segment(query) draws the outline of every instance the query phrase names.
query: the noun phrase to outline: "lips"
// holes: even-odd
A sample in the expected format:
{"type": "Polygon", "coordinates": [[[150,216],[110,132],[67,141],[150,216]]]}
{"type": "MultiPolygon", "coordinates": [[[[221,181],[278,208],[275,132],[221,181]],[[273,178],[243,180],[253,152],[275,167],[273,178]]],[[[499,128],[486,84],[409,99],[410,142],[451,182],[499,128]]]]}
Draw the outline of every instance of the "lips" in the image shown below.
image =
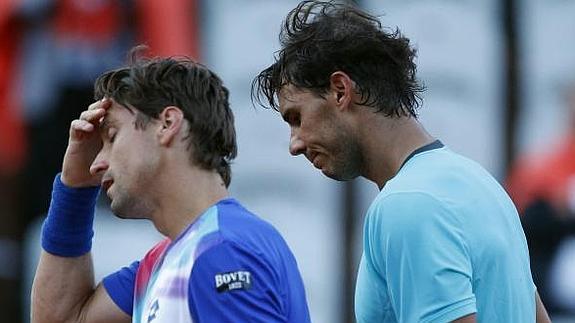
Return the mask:
{"type": "Polygon", "coordinates": [[[309,159],[316,169],[321,169],[319,154],[317,153],[313,153],[310,157],[309,159]]]}
{"type": "Polygon", "coordinates": [[[107,195],[109,189],[112,185],[113,184],[113,180],[110,178],[102,180],[102,185],[101,183],[102,188],[107,195]]]}

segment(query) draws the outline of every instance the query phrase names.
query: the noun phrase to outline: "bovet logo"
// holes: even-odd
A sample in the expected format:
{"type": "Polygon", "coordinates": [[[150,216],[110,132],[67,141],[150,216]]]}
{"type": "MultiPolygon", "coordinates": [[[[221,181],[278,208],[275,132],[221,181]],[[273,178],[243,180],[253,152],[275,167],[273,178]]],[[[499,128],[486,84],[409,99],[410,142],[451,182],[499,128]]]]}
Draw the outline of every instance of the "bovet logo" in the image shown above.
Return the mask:
{"type": "Polygon", "coordinates": [[[234,272],[221,273],[215,275],[215,282],[217,291],[220,293],[233,290],[246,290],[251,288],[252,282],[251,277],[251,273],[247,271],[236,271],[234,272]]]}

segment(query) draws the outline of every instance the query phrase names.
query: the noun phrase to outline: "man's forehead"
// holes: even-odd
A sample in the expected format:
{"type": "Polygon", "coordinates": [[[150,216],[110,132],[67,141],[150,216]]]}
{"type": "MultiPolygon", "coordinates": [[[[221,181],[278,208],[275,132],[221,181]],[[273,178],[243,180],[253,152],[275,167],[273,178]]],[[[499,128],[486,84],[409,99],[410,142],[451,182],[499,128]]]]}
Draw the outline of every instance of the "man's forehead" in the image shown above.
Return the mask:
{"type": "Polygon", "coordinates": [[[303,92],[302,90],[298,88],[291,84],[287,84],[282,86],[278,94],[280,99],[282,99],[293,100],[294,96],[297,96],[298,94],[303,92]]]}
{"type": "Polygon", "coordinates": [[[291,84],[287,84],[282,87],[278,93],[278,98],[279,108],[280,112],[290,107],[298,102],[302,99],[301,96],[305,94],[307,91],[298,88],[291,84]]]}
{"type": "Polygon", "coordinates": [[[121,109],[121,107],[114,101],[112,101],[112,105],[106,110],[106,114],[102,117],[100,121],[103,125],[106,124],[112,123],[114,121],[114,117],[116,113],[117,114],[119,109],[121,109]]]}
{"type": "Polygon", "coordinates": [[[129,107],[125,107],[114,101],[112,101],[112,105],[108,108],[105,114],[100,121],[103,128],[108,127],[111,125],[117,125],[118,121],[124,117],[128,116],[133,114],[129,107]]]}
{"type": "Polygon", "coordinates": [[[110,127],[115,124],[115,120],[114,120],[113,116],[110,115],[111,111],[108,110],[106,114],[100,120],[100,129],[106,129],[110,127]]]}

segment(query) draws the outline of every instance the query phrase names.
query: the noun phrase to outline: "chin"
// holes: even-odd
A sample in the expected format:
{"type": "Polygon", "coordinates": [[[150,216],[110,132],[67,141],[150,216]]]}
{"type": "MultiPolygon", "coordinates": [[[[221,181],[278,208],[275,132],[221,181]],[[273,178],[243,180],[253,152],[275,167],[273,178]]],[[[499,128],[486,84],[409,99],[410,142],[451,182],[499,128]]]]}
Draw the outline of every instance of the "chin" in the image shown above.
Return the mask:
{"type": "Polygon", "coordinates": [[[137,207],[139,205],[136,203],[130,203],[127,201],[112,200],[110,207],[114,215],[119,218],[124,219],[144,219],[149,218],[147,215],[148,213],[143,206],[137,207]]]}
{"type": "Polygon", "coordinates": [[[148,219],[148,217],[140,215],[135,215],[127,213],[115,211],[112,209],[113,214],[118,218],[123,219],[148,219]]]}
{"type": "Polygon", "coordinates": [[[327,177],[334,180],[339,181],[347,181],[353,178],[347,178],[343,176],[340,174],[323,170],[322,169],[322,173],[327,177]]]}
{"type": "Polygon", "coordinates": [[[335,171],[324,169],[322,169],[322,173],[327,177],[337,181],[349,181],[354,179],[358,177],[359,175],[358,173],[354,172],[339,171],[335,171]]]}

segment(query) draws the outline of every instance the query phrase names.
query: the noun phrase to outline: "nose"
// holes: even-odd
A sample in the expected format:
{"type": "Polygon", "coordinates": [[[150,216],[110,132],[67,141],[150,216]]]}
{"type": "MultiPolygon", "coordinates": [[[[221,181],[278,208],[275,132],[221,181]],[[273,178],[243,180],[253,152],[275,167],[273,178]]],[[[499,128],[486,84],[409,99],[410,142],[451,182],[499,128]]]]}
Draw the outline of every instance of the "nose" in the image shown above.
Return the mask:
{"type": "Polygon", "coordinates": [[[90,167],[90,173],[93,175],[103,174],[109,167],[109,164],[103,152],[103,148],[97,155],[90,167]]]}
{"type": "Polygon", "coordinates": [[[290,139],[289,150],[291,155],[296,156],[305,153],[306,149],[304,141],[295,133],[294,134],[293,130],[290,139]]]}

